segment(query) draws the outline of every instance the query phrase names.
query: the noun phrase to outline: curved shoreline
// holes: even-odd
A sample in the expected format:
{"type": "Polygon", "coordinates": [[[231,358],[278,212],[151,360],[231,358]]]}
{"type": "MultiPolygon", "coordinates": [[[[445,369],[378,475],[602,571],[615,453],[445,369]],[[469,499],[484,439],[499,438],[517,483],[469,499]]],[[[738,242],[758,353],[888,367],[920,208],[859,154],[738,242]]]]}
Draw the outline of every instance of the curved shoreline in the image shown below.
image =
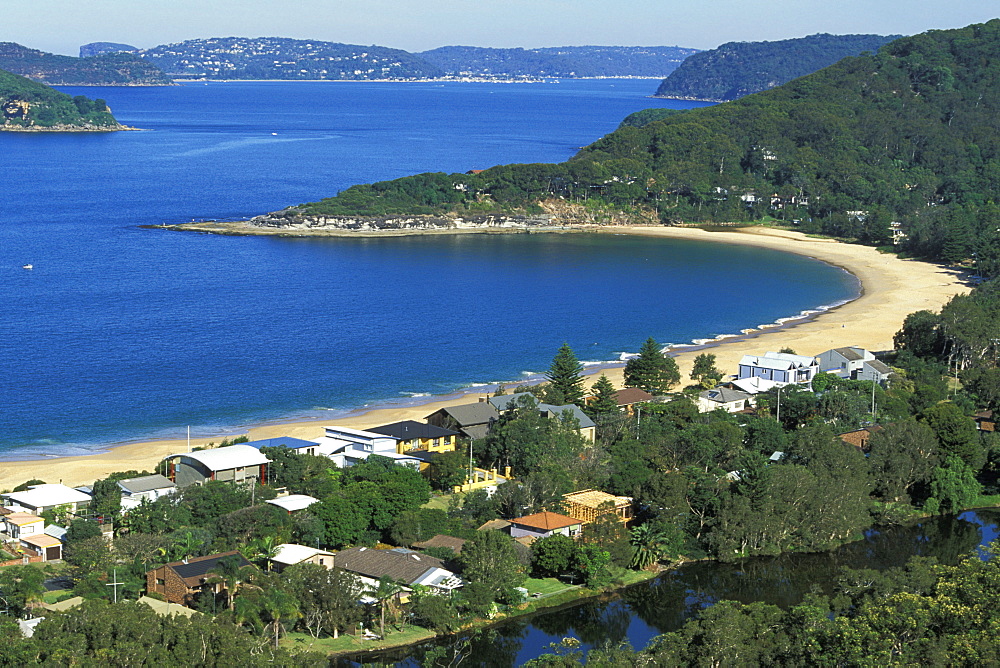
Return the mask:
{"type": "MultiPolygon", "coordinates": [[[[921,309],[939,310],[953,295],[968,291],[960,271],[880,253],[873,248],[809,238],[800,233],[764,228],[740,228],[736,231],[708,231],[698,228],[634,227],[588,229],[602,233],[640,235],[749,245],[804,255],[839,267],[857,277],[862,287],[859,298],[809,317],[723,339],[676,349],[682,378],[686,380],[696,352],[710,347],[721,370],[732,374],[742,354],[790,347],[803,354],[818,354],[830,348],[857,345],[875,351],[892,349],[892,337],[908,314],[921,309]]],[[[108,451],[97,454],[0,462],[0,491],[33,478],[75,485],[90,483],[115,471],[151,469],[164,456],[187,449],[186,438],[107,444],[108,451]]],[[[410,405],[359,409],[337,418],[273,422],[248,428],[250,439],[290,436],[309,439],[323,435],[323,426],[335,420],[340,425],[364,428],[405,419],[419,419],[444,406],[469,402],[486,389],[472,388],[464,391],[429,397],[427,402],[410,405]]],[[[598,365],[586,368],[587,374],[605,373],[616,385],[621,386],[623,362],[612,366],[598,365]]],[[[191,446],[201,446],[234,434],[192,438],[191,446]]]]}

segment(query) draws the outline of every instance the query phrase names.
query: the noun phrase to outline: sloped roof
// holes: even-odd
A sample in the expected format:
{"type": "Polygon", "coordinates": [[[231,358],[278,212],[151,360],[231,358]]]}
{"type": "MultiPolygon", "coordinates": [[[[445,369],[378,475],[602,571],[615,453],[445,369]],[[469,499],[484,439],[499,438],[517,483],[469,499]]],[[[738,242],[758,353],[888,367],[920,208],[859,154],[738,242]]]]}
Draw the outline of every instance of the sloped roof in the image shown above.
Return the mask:
{"type": "Polygon", "coordinates": [[[371,428],[371,432],[390,436],[402,440],[409,440],[419,438],[439,438],[458,435],[458,432],[413,420],[405,420],[371,428]]]}
{"type": "Polygon", "coordinates": [[[473,425],[485,425],[499,416],[497,409],[490,402],[478,402],[474,403],[444,407],[438,410],[444,412],[454,420],[463,429],[473,425]]]}
{"type": "Polygon", "coordinates": [[[832,349],[846,359],[848,361],[856,361],[864,359],[864,355],[853,348],[849,347],[844,347],[832,349]]]}
{"type": "Polygon", "coordinates": [[[176,488],[176,484],[164,476],[157,474],[128,479],[119,480],[118,485],[125,491],[132,494],[151,491],[159,489],[176,488]]]}
{"type": "MultiPolygon", "coordinates": [[[[580,424],[580,428],[585,428],[594,427],[595,423],[578,406],[571,404],[559,406],[543,403],[537,403],[537,409],[542,413],[551,416],[558,416],[566,411],[570,411],[580,424]]],[[[523,395],[519,392],[518,394],[504,395],[497,397],[490,397],[489,402],[500,412],[507,410],[510,404],[523,395]]]]}
{"type": "Polygon", "coordinates": [[[508,528],[511,524],[510,522],[500,519],[494,519],[486,522],[478,528],[479,531],[494,530],[502,530],[508,528]]]}
{"type": "Polygon", "coordinates": [[[25,491],[11,493],[3,495],[11,500],[23,505],[37,508],[76,503],[89,502],[93,497],[62,484],[39,484],[31,487],[25,491]]]}
{"type": "Polygon", "coordinates": [[[238,557],[241,567],[252,565],[238,551],[233,550],[228,552],[220,553],[169,563],[165,565],[174,571],[190,586],[197,586],[201,584],[208,573],[217,567],[220,561],[234,555],[238,557]]]}
{"type": "Polygon", "coordinates": [[[654,399],[653,395],[639,388],[624,388],[616,392],[616,399],[618,406],[625,406],[637,403],[650,401],[654,399]]]}
{"type": "Polygon", "coordinates": [[[558,529],[581,524],[581,520],[556,513],[548,511],[542,511],[542,512],[510,520],[512,524],[546,531],[550,531],[558,529]]]}
{"type": "Polygon", "coordinates": [[[229,446],[181,454],[180,456],[196,460],[206,467],[209,471],[218,471],[236,468],[259,465],[269,463],[269,459],[257,449],[243,444],[229,446]]]}
{"type": "Polygon", "coordinates": [[[415,551],[402,549],[380,550],[362,547],[355,547],[338,552],[334,557],[334,566],[374,579],[387,578],[394,581],[410,584],[420,579],[432,568],[444,569],[442,560],[415,551]]]}
{"type": "Polygon", "coordinates": [[[333,557],[333,553],[302,545],[296,544],[282,544],[278,546],[277,552],[271,561],[287,565],[297,564],[302,562],[317,555],[321,555],[333,557]]]}
{"type": "Polygon", "coordinates": [[[439,534],[427,540],[413,544],[414,548],[425,549],[435,547],[441,547],[450,549],[456,554],[460,554],[467,540],[455,537],[439,534]]]}
{"type": "Polygon", "coordinates": [[[719,387],[701,392],[698,395],[706,400],[722,403],[729,403],[751,399],[753,395],[738,390],[734,390],[723,387],[719,387]]]}
{"type": "Polygon", "coordinates": [[[37,547],[42,548],[61,546],[63,544],[59,539],[44,533],[18,537],[20,541],[24,542],[37,547]]]}
{"type": "Polygon", "coordinates": [[[319,499],[308,495],[300,494],[294,494],[283,497],[279,497],[274,499],[267,500],[266,503],[276,506],[290,512],[302,510],[319,501],[319,499]]]}
{"type": "Polygon", "coordinates": [[[171,603],[146,596],[142,596],[136,601],[152,608],[155,613],[161,615],[182,615],[189,618],[203,613],[179,604],[171,603]]]}
{"type": "Polygon", "coordinates": [[[891,374],[893,370],[889,366],[878,360],[865,361],[864,366],[869,367],[874,370],[880,374],[885,375],[891,374]]]}

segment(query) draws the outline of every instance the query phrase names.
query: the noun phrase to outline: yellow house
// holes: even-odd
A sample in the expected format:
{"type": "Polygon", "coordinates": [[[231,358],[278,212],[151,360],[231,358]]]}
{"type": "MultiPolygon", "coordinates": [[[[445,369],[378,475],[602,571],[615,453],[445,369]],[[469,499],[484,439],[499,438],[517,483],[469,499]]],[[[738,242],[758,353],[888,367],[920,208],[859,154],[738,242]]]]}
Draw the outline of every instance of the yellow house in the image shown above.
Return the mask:
{"type": "Polygon", "coordinates": [[[397,454],[407,454],[415,452],[447,452],[454,451],[456,447],[456,438],[460,433],[451,430],[412,420],[406,420],[369,429],[367,431],[391,437],[397,439],[397,454]]]}

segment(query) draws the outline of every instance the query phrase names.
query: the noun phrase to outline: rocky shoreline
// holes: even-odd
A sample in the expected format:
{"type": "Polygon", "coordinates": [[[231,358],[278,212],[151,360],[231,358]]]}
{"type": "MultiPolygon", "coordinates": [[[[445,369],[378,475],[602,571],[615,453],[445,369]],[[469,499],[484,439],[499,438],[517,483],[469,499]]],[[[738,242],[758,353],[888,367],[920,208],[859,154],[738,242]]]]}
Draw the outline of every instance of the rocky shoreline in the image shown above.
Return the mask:
{"type": "Polygon", "coordinates": [[[130,131],[139,131],[142,129],[122,125],[112,126],[100,126],[91,124],[79,125],[63,125],[63,124],[45,127],[36,125],[28,126],[24,126],[13,124],[1,124],[0,131],[29,133],[50,132],[59,132],[63,133],[72,132],[107,132],[130,131]]]}

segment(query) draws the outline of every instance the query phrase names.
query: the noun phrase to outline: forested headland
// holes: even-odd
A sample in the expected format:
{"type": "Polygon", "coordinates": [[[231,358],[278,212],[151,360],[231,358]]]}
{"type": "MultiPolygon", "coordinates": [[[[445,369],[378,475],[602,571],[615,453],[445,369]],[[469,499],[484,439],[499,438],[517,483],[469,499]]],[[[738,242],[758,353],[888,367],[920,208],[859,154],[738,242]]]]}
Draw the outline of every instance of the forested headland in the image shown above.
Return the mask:
{"type": "Polygon", "coordinates": [[[19,75],[0,70],[0,130],[20,131],[110,131],[126,129],[114,118],[104,99],[92,99],[81,95],[73,97],[19,75]]]}
{"type": "Polygon", "coordinates": [[[894,41],[874,54],[848,58],[830,67],[770,90],[712,107],[693,109],[636,127],[626,126],[589,145],[564,164],[501,165],[475,174],[426,174],[349,188],[334,197],[292,208],[288,214],[304,216],[539,211],[545,201],[577,206],[599,220],[601,212],[612,211],[658,219],[662,223],[739,223],[775,219],[807,233],[820,233],[936,261],[970,263],[984,276],[1000,273],[1000,236],[994,223],[1000,213],[1000,134],[995,129],[1000,106],[1000,69],[994,56],[1000,45],[1000,19],[960,29],[934,31],[894,41]]]}
{"type": "Polygon", "coordinates": [[[105,53],[79,58],[48,53],[10,42],[1,42],[0,47],[0,68],[48,85],[87,85],[110,86],[133,85],[173,85],[172,80],[157,66],[133,53],[125,52],[105,53]]]}
{"type": "Polygon", "coordinates": [[[727,101],[772,88],[831,65],[848,56],[856,56],[866,52],[875,52],[882,46],[902,36],[817,34],[801,38],[769,42],[730,42],[710,50],[700,52],[689,57],[662,82],[655,93],[656,97],[720,101],[727,101]]]}

